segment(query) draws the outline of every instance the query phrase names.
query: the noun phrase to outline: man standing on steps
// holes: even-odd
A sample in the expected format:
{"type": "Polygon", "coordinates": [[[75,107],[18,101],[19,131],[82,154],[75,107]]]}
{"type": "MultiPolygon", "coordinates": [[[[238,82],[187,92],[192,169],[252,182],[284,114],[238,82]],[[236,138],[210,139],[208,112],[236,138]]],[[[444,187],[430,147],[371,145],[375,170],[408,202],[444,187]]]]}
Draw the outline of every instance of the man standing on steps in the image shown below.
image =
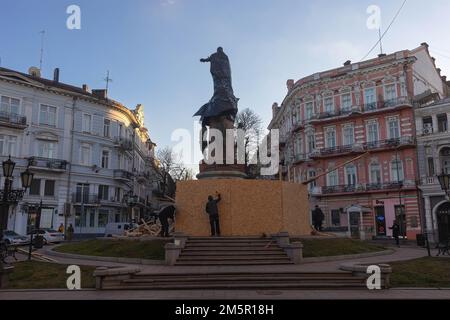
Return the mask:
{"type": "Polygon", "coordinates": [[[217,198],[218,199],[214,199],[213,196],[209,195],[208,197],[208,201],[206,205],[206,211],[209,216],[211,228],[211,236],[220,236],[220,232],[219,215],[217,204],[221,199],[221,195],[220,194],[216,192],[217,198]]]}

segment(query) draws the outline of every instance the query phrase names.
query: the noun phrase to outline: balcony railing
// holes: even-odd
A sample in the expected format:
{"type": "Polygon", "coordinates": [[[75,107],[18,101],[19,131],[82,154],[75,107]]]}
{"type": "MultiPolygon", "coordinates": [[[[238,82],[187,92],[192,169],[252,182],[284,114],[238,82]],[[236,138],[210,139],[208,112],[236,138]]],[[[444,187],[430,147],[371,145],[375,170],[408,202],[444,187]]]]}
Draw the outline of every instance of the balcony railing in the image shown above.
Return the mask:
{"type": "Polygon", "coordinates": [[[68,162],[65,160],[53,159],[49,158],[35,157],[32,157],[28,158],[28,165],[31,167],[48,170],[55,171],[63,171],[67,170],[67,166],[68,162]]]}
{"type": "Polygon", "coordinates": [[[27,126],[26,119],[26,117],[14,113],[6,112],[2,111],[4,112],[0,112],[0,122],[1,124],[5,124],[9,126],[13,126],[17,127],[24,128],[27,126]]]}
{"type": "Polygon", "coordinates": [[[423,185],[432,185],[439,184],[438,180],[436,176],[429,176],[431,177],[426,177],[422,178],[421,183],[423,185]]]}
{"type": "Polygon", "coordinates": [[[396,148],[402,146],[414,145],[415,144],[414,137],[410,136],[405,136],[403,137],[395,138],[370,142],[363,143],[363,147],[365,150],[382,149],[396,148]]]}
{"type": "Polygon", "coordinates": [[[363,147],[360,145],[355,145],[357,144],[353,145],[348,145],[332,147],[328,148],[324,148],[316,151],[312,156],[313,157],[327,156],[331,155],[347,153],[354,152],[358,152],[363,151],[363,147]]]}
{"type": "Polygon", "coordinates": [[[397,98],[383,101],[379,101],[371,103],[367,103],[363,105],[362,110],[365,112],[380,110],[387,108],[393,108],[401,106],[411,106],[412,108],[412,102],[411,98],[407,97],[399,97],[397,98]]]}
{"type": "Polygon", "coordinates": [[[75,204],[98,204],[100,203],[100,199],[98,194],[88,194],[76,192],[72,194],[72,202],[75,204]]]}
{"type": "Polygon", "coordinates": [[[294,156],[293,163],[296,164],[307,160],[308,159],[308,155],[306,154],[298,154],[294,156]]]}
{"type": "Polygon", "coordinates": [[[403,187],[403,182],[392,182],[388,183],[377,183],[361,184],[347,185],[329,186],[325,186],[321,188],[321,194],[329,194],[346,193],[363,192],[383,190],[394,190],[399,189],[403,187]]]}
{"type": "Polygon", "coordinates": [[[132,180],[133,178],[133,174],[131,172],[124,170],[120,169],[116,169],[115,171],[114,169],[114,179],[127,180],[132,180]]]}
{"type": "Polygon", "coordinates": [[[130,139],[120,137],[116,137],[114,140],[115,145],[120,148],[124,150],[132,150],[133,148],[133,141],[130,139]]]}

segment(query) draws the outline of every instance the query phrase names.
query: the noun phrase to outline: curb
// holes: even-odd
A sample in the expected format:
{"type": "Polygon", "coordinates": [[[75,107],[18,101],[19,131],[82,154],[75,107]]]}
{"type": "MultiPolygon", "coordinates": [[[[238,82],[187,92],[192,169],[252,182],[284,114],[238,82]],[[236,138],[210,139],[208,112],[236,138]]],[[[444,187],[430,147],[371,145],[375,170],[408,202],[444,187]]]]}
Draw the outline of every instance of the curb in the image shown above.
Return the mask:
{"type": "Polygon", "coordinates": [[[373,257],[379,256],[390,255],[396,252],[396,251],[392,249],[387,249],[389,250],[385,250],[376,252],[367,253],[355,254],[345,255],[335,256],[317,257],[313,257],[303,258],[302,263],[303,264],[321,262],[337,261],[351,259],[355,259],[373,257]]]}
{"type": "Polygon", "coordinates": [[[56,246],[51,249],[45,249],[45,254],[52,256],[71,259],[87,260],[91,261],[108,262],[123,263],[127,264],[148,265],[165,265],[165,260],[154,260],[146,259],[132,258],[110,257],[92,256],[75,254],[63,253],[54,251],[52,250],[58,246],[56,246]]]}

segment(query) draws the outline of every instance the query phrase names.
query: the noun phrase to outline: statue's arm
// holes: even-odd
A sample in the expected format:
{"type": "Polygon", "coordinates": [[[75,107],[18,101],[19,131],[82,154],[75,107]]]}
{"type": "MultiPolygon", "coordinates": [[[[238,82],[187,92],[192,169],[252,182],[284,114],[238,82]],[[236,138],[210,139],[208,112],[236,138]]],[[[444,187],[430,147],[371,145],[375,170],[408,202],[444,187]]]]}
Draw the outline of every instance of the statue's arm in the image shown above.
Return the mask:
{"type": "Polygon", "coordinates": [[[210,57],[206,58],[204,58],[200,59],[200,62],[210,62],[210,57]]]}

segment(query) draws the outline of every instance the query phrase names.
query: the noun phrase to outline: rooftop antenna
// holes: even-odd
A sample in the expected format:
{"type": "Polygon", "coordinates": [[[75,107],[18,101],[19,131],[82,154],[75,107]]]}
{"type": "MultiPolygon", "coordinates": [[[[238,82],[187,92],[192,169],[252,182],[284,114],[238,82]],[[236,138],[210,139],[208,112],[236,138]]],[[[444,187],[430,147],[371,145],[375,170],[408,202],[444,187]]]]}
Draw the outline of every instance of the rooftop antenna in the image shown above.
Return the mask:
{"type": "Polygon", "coordinates": [[[107,75],[105,79],[104,80],[106,83],[106,92],[108,92],[109,84],[110,82],[114,82],[112,81],[114,80],[109,77],[110,73],[109,69],[107,72],[107,75]]]}
{"type": "Polygon", "coordinates": [[[383,53],[382,41],[381,28],[381,24],[378,30],[379,36],[380,52],[381,56],[383,53]]]}
{"type": "Polygon", "coordinates": [[[39,68],[42,72],[43,57],[44,49],[44,40],[45,30],[43,30],[39,32],[41,35],[41,44],[40,57],[40,61],[39,68]]]}

